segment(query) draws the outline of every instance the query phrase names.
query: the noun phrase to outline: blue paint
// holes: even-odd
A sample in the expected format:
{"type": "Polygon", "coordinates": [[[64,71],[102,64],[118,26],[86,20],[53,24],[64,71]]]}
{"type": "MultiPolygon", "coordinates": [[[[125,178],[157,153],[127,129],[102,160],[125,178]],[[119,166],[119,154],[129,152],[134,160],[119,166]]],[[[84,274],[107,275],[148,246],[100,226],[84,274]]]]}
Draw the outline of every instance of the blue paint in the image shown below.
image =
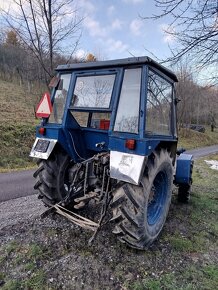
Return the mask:
{"type": "Polygon", "coordinates": [[[174,183],[178,185],[179,184],[190,184],[191,180],[192,171],[193,161],[193,156],[189,154],[183,154],[183,153],[177,158],[177,162],[176,173],[174,183]]]}
{"type": "Polygon", "coordinates": [[[151,226],[155,224],[161,216],[163,216],[165,208],[164,206],[166,202],[167,197],[166,193],[169,187],[167,175],[165,171],[160,171],[155,178],[154,182],[153,183],[153,187],[151,190],[150,195],[151,199],[148,203],[147,212],[147,220],[149,225],[151,226]]]}
{"type": "MultiPolygon", "coordinates": [[[[166,148],[170,149],[173,144],[177,144],[177,139],[173,131],[169,136],[146,134],[146,108],[147,96],[148,70],[150,68],[173,84],[177,80],[175,75],[147,57],[133,58],[124,60],[100,62],[89,64],[77,64],[73,65],[59,66],[57,70],[59,76],[62,74],[71,73],[71,79],[66,101],[62,124],[53,124],[49,123],[45,119],[46,135],[42,136],[37,133],[37,137],[49,138],[58,140],[58,142],[72,158],[75,162],[79,162],[83,159],[89,158],[94,154],[99,152],[112,150],[145,156],[148,156],[156,150],[161,141],[166,143],[166,148]],[[113,131],[118,105],[124,74],[125,68],[135,68],[140,66],[142,70],[140,97],[139,120],[139,130],[138,134],[134,134],[122,132],[117,132],[113,131]],[[109,108],[104,109],[88,108],[75,108],[71,107],[74,89],[77,77],[81,76],[98,75],[105,75],[108,74],[114,74],[116,75],[109,108]],[[72,115],[73,111],[78,112],[87,112],[91,114],[95,112],[107,112],[111,113],[109,130],[94,129],[89,127],[80,127],[72,115]],[[136,146],[134,150],[130,150],[124,146],[127,139],[132,139],[136,140],[136,146]],[[96,144],[104,142],[104,147],[97,147],[96,144]]],[[[54,101],[55,89],[54,88],[51,95],[52,102],[54,101]]]]}

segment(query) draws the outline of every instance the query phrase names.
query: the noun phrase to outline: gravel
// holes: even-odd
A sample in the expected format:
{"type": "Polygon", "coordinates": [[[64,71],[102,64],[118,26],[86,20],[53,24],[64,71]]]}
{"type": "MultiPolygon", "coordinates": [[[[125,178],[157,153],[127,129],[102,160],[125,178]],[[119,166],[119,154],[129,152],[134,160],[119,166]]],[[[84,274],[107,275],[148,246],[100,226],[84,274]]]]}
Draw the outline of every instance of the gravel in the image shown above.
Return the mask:
{"type": "Polygon", "coordinates": [[[52,289],[72,289],[99,290],[110,289],[117,290],[138,289],[134,285],[142,287],[142,279],[158,279],[168,273],[172,273],[179,277],[183,271],[193,263],[200,267],[209,261],[214,264],[218,263],[216,248],[208,248],[207,253],[198,253],[191,255],[187,252],[175,252],[167,238],[176,232],[182,233],[182,237],[187,238],[194,233],[188,218],[193,208],[186,205],[182,206],[174,203],[171,208],[168,220],[159,239],[146,251],[138,251],[127,247],[119,242],[111,232],[114,225],[107,224],[101,229],[92,246],[88,246],[88,240],[92,236],[92,232],[82,229],[59,215],[50,215],[42,220],[40,216],[46,209],[36,196],[29,196],[0,203],[0,285],[9,285],[10,281],[18,281],[23,286],[9,287],[4,289],[52,289]],[[38,254],[31,245],[36,245],[42,250],[38,254]],[[32,269],[28,268],[32,262],[32,269]],[[9,249],[14,242],[13,248],[9,249]],[[39,274],[44,273],[42,278],[39,274]]]}
{"type": "Polygon", "coordinates": [[[16,199],[14,199],[0,203],[0,218],[1,222],[0,225],[0,229],[3,229],[4,227],[14,225],[22,221],[32,220],[38,216],[44,211],[45,211],[45,208],[39,200],[38,200],[36,196],[26,196],[28,197],[23,197],[16,199]]]}

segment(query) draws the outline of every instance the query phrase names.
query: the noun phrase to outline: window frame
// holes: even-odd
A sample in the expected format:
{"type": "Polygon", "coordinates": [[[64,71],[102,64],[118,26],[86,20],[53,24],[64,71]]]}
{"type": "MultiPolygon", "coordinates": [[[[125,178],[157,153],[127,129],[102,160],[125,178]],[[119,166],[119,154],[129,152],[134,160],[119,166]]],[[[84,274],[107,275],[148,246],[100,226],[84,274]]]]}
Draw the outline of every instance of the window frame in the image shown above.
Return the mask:
{"type": "Polygon", "coordinates": [[[118,70],[116,69],[107,70],[103,69],[103,70],[85,72],[81,71],[79,72],[75,72],[73,80],[74,86],[73,85],[72,96],[70,97],[70,101],[68,109],[72,111],[79,111],[102,112],[111,112],[114,100],[114,94],[116,89],[117,83],[118,74],[118,70]],[[79,77],[97,76],[101,76],[102,75],[115,75],[113,86],[111,93],[111,95],[109,107],[106,108],[102,107],[75,107],[71,105],[72,103],[74,93],[77,79],[79,77]]]}
{"type": "Polygon", "coordinates": [[[116,134],[118,133],[119,134],[134,135],[139,135],[141,130],[140,131],[141,125],[141,116],[140,112],[141,110],[142,94],[144,90],[143,89],[143,84],[144,76],[143,78],[144,70],[144,65],[137,65],[133,66],[127,66],[122,68],[122,79],[119,85],[119,94],[117,98],[116,105],[116,109],[114,114],[112,131],[116,134]],[[138,129],[136,133],[127,131],[118,131],[114,129],[115,127],[116,119],[118,110],[118,106],[119,106],[122,88],[124,79],[125,73],[126,70],[130,70],[133,69],[141,69],[141,73],[140,88],[139,96],[138,113],[138,129]]]}
{"type": "Polygon", "coordinates": [[[65,117],[65,113],[67,106],[67,102],[70,89],[72,80],[72,72],[59,72],[57,75],[57,76],[59,79],[57,85],[53,88],[51,96],[52,110],[52,114],[54,109],[54,104],[56,93],[58,90],[59,85],[61,80],[61,77],[65,75],[69,75],[70,76],[68,89],[67,92],[66,98],[63,110],[62,118],[62,122],[50,122],[50,120],[51,114],[48,119],[48,124],[51,125],[62,125],[64,122],[65,117]]]}
{"type": "Polygon", "coordinates": [[[145,88],[146,93],[145,100],[145,108],[144,127],[144,137],[150,136],[158,138],[160,136],[166,138],[170,137],[175,136],[175,131],[176,133],[175,126],[175,120],[176,116],[175,111],[175,103],[174,105],[175,99],[175,92],[174,81],[160,71],[154,67],[149,65],[147,65],[146,81],[145,88]],[[170,112],[170,116],[169,120],[170,124],[170,129],[168,134],[155,133],[157,134],[152,133],[150,134],[146,133],[147,123],[147,117],[148,89],[149,73],[150,71],[157,75],[157,76],[161,78],[167,82],[171,85],[171,95],[170,112]]]}

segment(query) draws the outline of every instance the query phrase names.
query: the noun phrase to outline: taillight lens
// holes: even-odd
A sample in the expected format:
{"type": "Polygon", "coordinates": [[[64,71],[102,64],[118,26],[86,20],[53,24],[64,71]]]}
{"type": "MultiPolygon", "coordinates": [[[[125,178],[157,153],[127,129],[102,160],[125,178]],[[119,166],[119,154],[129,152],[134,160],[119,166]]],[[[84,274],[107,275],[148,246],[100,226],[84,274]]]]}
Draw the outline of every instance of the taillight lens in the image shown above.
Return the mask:
{"type": "Polygon", "coordinates": [[[45,135],[46,131],[46,128],[42,127],[41,126],[38,130],[39,134],[44,135],[45,135]]]}
{"type": "Polygon", "coordinates": [[[136,140],[132,139],[127,139],[125,143],[125,147],[131,150],[134,150],[136,146],[136,140]]]}

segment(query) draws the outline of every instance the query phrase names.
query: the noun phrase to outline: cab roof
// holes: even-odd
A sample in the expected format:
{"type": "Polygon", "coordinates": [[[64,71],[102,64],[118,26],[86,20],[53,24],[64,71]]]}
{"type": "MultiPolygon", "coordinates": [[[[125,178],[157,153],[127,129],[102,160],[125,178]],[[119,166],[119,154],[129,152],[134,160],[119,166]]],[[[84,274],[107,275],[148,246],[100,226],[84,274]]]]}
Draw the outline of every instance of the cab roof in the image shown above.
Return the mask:
{"type": "Polygon", "coordinates": [[[93,69],[108,68],[123,67],[131,65],[139,65],[146,64],[159,70],[166,75],[175,82],[179,82],[175,74],[170,70],[161,65],[149,57],[145,56],[141,56],[143,57],[134,57],[122,59],[108,60],[104,61],[86,62],[67,64],[63,65],[59,65],[56,69],[56,71],[71,71],[93,69]]]}

